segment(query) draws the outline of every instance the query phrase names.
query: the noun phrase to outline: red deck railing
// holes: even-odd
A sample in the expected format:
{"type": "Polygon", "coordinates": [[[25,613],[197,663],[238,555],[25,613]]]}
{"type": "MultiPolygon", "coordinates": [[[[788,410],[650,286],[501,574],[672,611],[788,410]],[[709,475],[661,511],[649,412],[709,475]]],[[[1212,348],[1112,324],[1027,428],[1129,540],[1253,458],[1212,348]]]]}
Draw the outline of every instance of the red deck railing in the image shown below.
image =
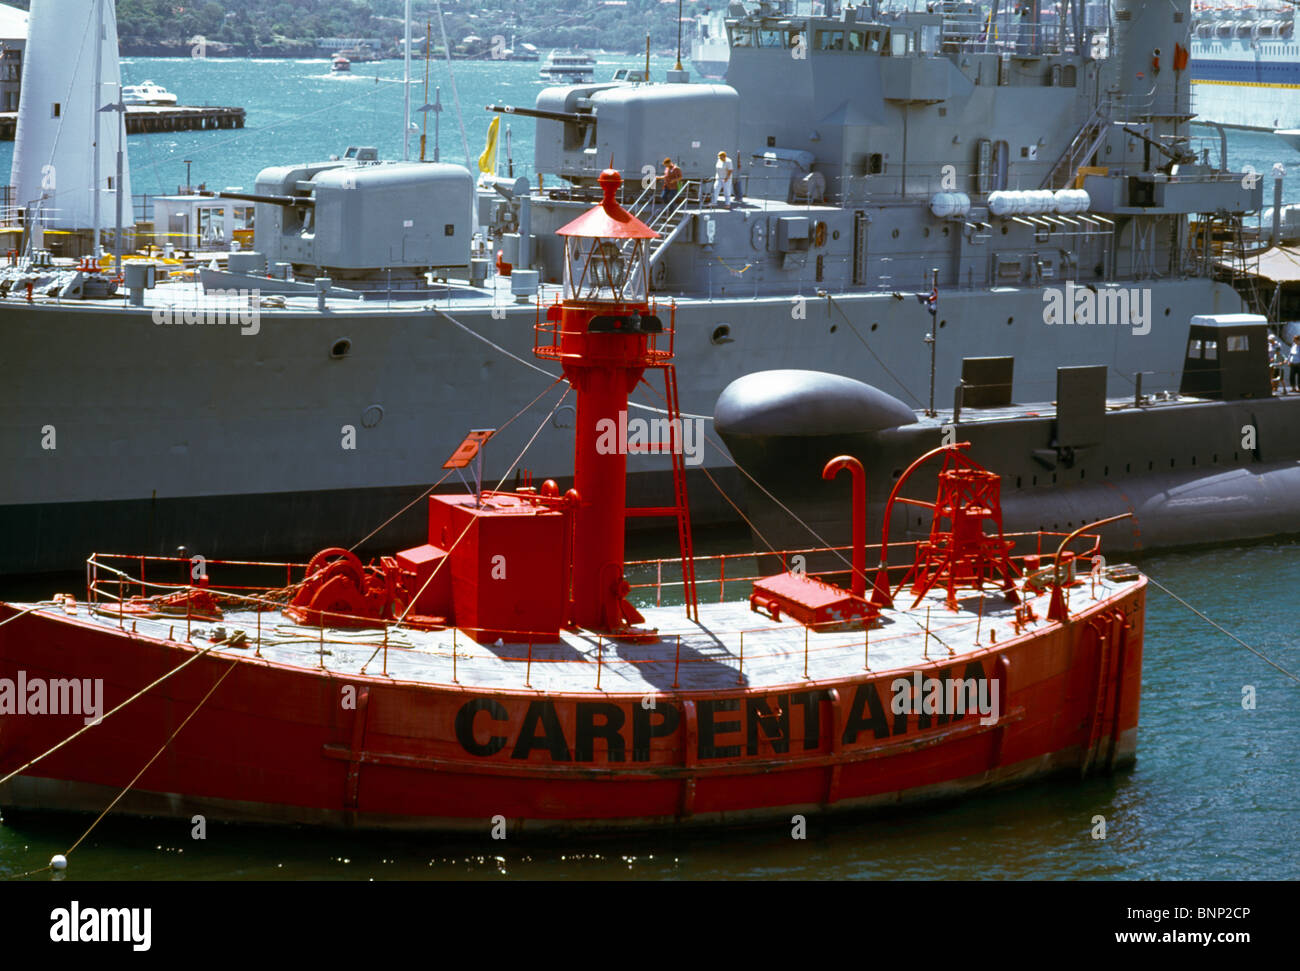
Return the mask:
{"type": "MultiPolygon", "coordinates": [[[[96,553],[87,560],[87,599],[90,609],[124,629],[130,621],[133,631],[140,620],[163,623],[173,619],[168,640],[180,642],[176,629],[184,622],[186,644],[191,640],[196,624],[220,625],[223,619],[194,612],[195,594],[210,594],[223,608],[254,612],[257,618],[251,646],[258,658],[269,637],[262,630],[261,613],[282,610],[305,575],[308,564],[216,559],[197,561],[179,557],[96,553]],[[205,585],[193,574],[201,562],[205,585]],[[160,604],[157,598],[175,596],[171,605],[160,604]]],[[[757,570],[762,559],[775,560],[786,569],[794,557],[843,559],[842,565],[807,571],[809,575],[827,577],[848,574],[848,546],[762,553],[726,554],[696,557],[697,583],[702,589],[717,583],[719,603],[726,600],[727,585],[747,584],[774,571],[757,570]]],[[[395,623],[377,624],[373,638],[335,636],[338,629],[316,628],[315,636],[277,636],[272,643],[314,645],[323,669],[327,644],[374,648],[373,661],[382,651],[382,674],[388,675],[388,652],[415,649],[392,640],[391,633],[404,627],[395,623]]],[[[814,645],[805,627],[802,677],[806,677],[810,658],[840,651],[862,651],[863,669],[869,671],[869,645],[914,638],[918,631],[885,634],[866,627],[860,631],[842,631],[845,638],[814,645]]],[[[678,557],[630,561],[626,565],[633,590],[645,592],[640,604],[647,605],[652,591],[655,605],[664,605],[665,590],[680,596],[682,580],[664,580],[664,565],[680,576],[678,557]]],[[[767,625],[717,632],[738,637],[737,683],[744,682],[744,664],[767,657],[789,657],[788,650],[766,653],[761,650],[763,637],[803,627],[798,623],[767,625]]],[[[1039,556],[1041,572],[1051,572],[1056,547],[1066,533],[1036,532],[1004,535],[1017,543],[1013,557],[1023,568],[1025,555],[1039,556]]],[[[595,638],[594,658],[535,658],[529,632],[519,632],[518,644],[528,643],[527,655],[501,659],[526,664],[522,686],[530,688],[532,665],[564,663],[595,664],[598,685],[603,667],[604,635],[587,635],[595,638]]],[[[674,688],[679,687],[681,665],[719,662],[716,657],[681,657],[681,635],[665,635],[662,652],[637,659],[620,658],[620,663],[645,664],[674,663],[674,688]]],[[[928,617],[924,625],[927,647],[931,639],[952,654],[944,639],[953,631],[978,630],[985,621],[982,615],[938,626],[928,617]]],[[[459,684],[457,665],[462,656],[457,638],[475,631],[451,626],[450,651],[420,647],[421,654],[451,658],[454,684],[459,684]]],[[[1080,539],[1092,539],[1092,546],[1076,556],[1076,562],[1097,554],[1099,537],[1085,533],[1080,539]]],[[[325,619],[337,618],[342,628],[355,616],[323,612],[325,619]]],[[[901,575],[910,562],[889,565],[901,575]]],[[[917,546],[914,541],[893,546],[900,551],[917,546]]],[[[301,631],[308,628],[287,620],[286,624],[301,631]]]]}

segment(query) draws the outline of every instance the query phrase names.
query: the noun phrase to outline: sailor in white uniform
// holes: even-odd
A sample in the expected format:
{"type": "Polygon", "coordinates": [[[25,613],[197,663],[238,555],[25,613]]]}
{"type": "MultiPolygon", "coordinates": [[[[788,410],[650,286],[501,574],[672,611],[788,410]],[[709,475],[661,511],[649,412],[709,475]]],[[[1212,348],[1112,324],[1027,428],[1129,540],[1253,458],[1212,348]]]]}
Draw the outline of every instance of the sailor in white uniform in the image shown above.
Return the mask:
{"type": "Polygon", "coordinates": [[[715,179],[713,201],[715,206],[721,206],[724,193],[725,194],[727,208],[732,208],[733,195],[732,181],[734,174],[734,166],[724,151],[718,151],[718,158],[715,168],[715,179]]]}

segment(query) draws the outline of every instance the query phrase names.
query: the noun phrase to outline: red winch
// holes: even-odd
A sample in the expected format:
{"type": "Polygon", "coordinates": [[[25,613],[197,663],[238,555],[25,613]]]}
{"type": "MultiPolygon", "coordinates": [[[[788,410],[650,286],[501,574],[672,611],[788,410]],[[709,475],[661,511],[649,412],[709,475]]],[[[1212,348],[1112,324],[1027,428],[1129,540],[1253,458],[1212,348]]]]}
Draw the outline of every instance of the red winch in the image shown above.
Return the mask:
{"type": "Polygon", "coordinates": [[[309,563],[300,589],[284,610],[285,614],[299,623],[324,626],[351,627],[379,626],[401,615],[407,604],[408,596],[402,572],[396,559],[390,556],[381,557],[379,565],[364,566],[356,555],[345,549],[334,547],[319,551],[309,563]]]}

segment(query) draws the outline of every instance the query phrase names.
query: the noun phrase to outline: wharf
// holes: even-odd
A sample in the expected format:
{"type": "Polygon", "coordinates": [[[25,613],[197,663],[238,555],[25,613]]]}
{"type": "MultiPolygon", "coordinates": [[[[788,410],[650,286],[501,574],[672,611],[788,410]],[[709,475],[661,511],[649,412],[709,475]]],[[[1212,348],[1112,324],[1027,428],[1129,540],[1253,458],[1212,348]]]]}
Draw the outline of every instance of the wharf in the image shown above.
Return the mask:
{"type": "MultiPolygon", "coordinates": [[[[176,106],[128,105],[126,111],[126,131],[130,134],[200,130],[237,129],[244,127],[246,112],[244,108],[221,106],[176,106]]],[[[17,123],[17,112],[0,112],[0,140],[11,141],[15,139],[17,123]]]]}

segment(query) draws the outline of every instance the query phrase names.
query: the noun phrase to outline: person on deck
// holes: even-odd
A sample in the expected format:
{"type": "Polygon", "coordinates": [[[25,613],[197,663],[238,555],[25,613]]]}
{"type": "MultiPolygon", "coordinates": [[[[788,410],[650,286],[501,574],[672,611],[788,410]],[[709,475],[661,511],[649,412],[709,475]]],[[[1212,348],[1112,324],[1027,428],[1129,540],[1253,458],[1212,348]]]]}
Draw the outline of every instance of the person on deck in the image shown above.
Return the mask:
{"type": "Polygon", "coordinates": [[[733,196],[732,181],[734,174],[734,168],[725,151],[718,151],[718,160],[715,166],[715,179],[713,199],[714,206],[721,206],[724,193],[726,198],[726,205],[729,210],[733,207],[733,196]]]}
{"type": "Polygon", "coordinates": [[[1290,384],[1291,390],[1300,392],[1300,335],[1296,335],[1293,339],[1288,358],[1288,362],[1290,366],[1290,384]]]}
{"type": "Polygon", "coordinates": [[[659,178],[663,185],[660,201],[660,205],[666,205],[677,193],[681,183],[682,175],[682,170],[672,162],[671,158],[667,157],[663,160],[664,172],[659,178]]]}

